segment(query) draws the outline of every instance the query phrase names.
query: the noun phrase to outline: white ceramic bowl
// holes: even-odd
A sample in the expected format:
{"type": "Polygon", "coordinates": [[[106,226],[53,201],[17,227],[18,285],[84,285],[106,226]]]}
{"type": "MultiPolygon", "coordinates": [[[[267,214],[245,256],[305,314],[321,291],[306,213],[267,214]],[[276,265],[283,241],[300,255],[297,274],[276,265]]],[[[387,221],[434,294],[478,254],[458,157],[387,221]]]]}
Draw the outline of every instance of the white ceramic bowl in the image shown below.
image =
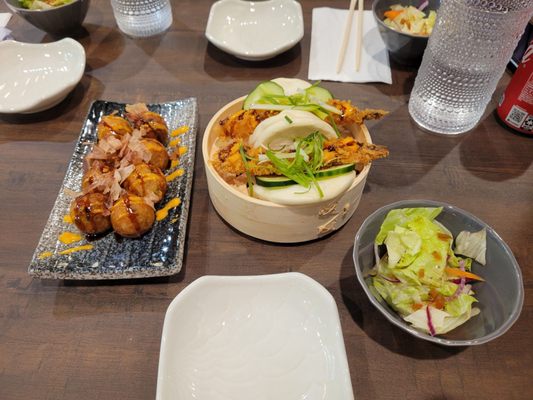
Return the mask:
{"type": "MultiPolygon", "coordinates": [[[[319,238],[342,227],[353,214],[359,203],[370,168],[368,163],[357,176],[348,190],[332,200],[318,203],[301,205],[281,205],[251,197],[225,182],[214,169],[209,161],[214,148],[215,142],[220,133],[219,121],[241,109],[246,95],[226,105],[214,115],[207,126],[203,136],[202,151],[210,198],[215,208],[222,218],[235,228],[253,237],[268,241],[282,243],[294,243],[312,240],[319,238]]],[[[372,143],[370,135],[366,127],[353,124],[352,133],[358,141],[372,143]]]]}
{"type": "Polygon", "coordinates": [[[0,57],[2,61],[0,65],[0,113],[34,113],[48,109],[62,101],[81,79],[84,72],[86,59],[83,45],[72,39],[66,38],[59,41],[45,44],[34,44],[11,41],[0,42],[0,57]]]}
{"type": "Polygon", "coordinates": [[[255,400],[294,400],[299,399],[354,400],[341,326],[335,300],[323,286],[305,275],[298,273],[252,276],[204,276],[196,280],[179,293],[169,306],[165,317],[161,343],[156,400],[178,399],[183,400],[208,399],[255,400]]]}
{"type": "Polygon", "coordinates": [[[295,0],[272,0],[253,2],[238,0],[220,0],[212,5],[206,29],[206,37],[214,45],[222,50],[242,59],[256,61],[267,59],[286,51],[295,45],[303,38],[304,26],[301,5],[295,0]]]}

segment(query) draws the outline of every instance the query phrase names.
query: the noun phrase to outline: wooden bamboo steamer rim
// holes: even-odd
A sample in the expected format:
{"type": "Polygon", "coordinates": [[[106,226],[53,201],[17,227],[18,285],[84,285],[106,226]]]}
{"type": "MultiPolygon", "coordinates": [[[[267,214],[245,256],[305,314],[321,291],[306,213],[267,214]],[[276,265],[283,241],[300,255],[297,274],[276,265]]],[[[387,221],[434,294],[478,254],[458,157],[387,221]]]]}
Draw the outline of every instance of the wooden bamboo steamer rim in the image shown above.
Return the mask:
{"type": "MultiPolygon", "coordinates": [[[[317,239],[343,226],[353,214],[359,203],[370,168],[371,164],[367,164],[357,175],[349,189],[332,200],[312,204],[298,205],[282,205],[248,196],[224,181],[211,165],[209,161],[214,144],[221,131],[219,121],[242,109],[243,103],[246,95],[229,103],[219,110],[210,120],[204,132],[202,143],[202,152],[211,202],[216,210],[223,219],[236,229],[255,238],[278,243],[298,243],[317,239]]],[[[365,125],[353,124],[352,133],[357,140],[372,144],[369,132],[365,125]]]]}

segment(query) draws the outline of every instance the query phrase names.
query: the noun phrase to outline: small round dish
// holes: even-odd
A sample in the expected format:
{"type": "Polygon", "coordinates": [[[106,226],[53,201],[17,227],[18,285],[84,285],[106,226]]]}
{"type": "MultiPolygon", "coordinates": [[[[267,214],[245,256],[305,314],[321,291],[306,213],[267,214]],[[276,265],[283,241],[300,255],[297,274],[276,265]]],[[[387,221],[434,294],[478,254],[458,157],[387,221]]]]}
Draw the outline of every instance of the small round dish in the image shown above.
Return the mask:
{"type": "MultiPolygon", "coordinates": [[[[403,6],[413,6],[417,7],[421,4],[419,0],[374,0],[372,7],[374,17],[377,23],[378,29],[383,40],[390,54],[392,59],[402,64],[409,65],[419,65],[422,59],[425,49],[427,45],[429,36],[412,35],[412,34],[401,32],[391,28],[384,23],[384,12],[390,9],[390,5],[400,4],[403,6]]],[[[424,11],[432,10],[437,11],[440,5],[440,0],[429,0],[429,4],[424,11]]]]}
{"type": "Polygon", "coordinates": [[[0,57],[2,61],[0,68],[0,113],[33,113],[45,110],[54,106],[63,100],[82,78],[84,72],[86,59],[83,45],[72,39],[66,38],[59,41],[45,44],[33,44],[9,41],[0,42],[0,57]]]}
{"type": "Polygon", "coordinates": [[[511,250],[495,231],[485,223],[473,215],[454,206],[441,202],[426,200],[406,200],[390,204],[380,208],[369,216],[361,226],[355,237],[353,256],[357,278],[370,301],[390,322],[418,338],[447,346],[463,346],[484,344],[502,335],[518,320],[523,304],[524,290],[520,268],[511,250]],[[444,211],[435,219],[449,229],[455,238],[459,232],[464,230],[472,232],[485,228],[487,237],[486,266],[473,262],[473,272],[484,277],[485,282],[476,285],[475,290],[478,301],[475,306],[481,309],[481,313],[445,335],[432,336],[416,329],[403,320],[384,300],[376,298],[372,292],[367,272],[375,265],[374,242],[381,225],[388,212],[393,209],[420,207],[442,207],[444,211]]]}
{"type": "Polygon", "coordinates": [[[28,21],[29,23],[42,30],[53,35],[62,35],[80,28],[86,16],[89,6],[90,0],[74,0],[67,4],[44,10],[31,10],[20,6],[19,0],[4,0],[5,4],[9,7],[11,11],[28,21]]]}
{"type": "Polygon", "coordinates": [[[272,0],[252,2],[240,0],[220,0],[213,4],[210,11],[205,35],[210,42],[220,49],[241,59],[253,61],[258,61],[271,58],[289,49],[295,45],[303,38],[304,26],[301,5],[295,0],[272,0]]]}

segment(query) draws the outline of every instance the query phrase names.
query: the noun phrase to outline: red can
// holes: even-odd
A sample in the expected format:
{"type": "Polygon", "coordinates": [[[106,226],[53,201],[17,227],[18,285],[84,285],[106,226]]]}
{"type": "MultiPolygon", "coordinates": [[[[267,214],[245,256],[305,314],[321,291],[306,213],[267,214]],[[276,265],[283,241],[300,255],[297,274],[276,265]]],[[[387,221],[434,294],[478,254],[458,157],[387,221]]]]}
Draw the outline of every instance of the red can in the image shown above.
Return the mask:
{"type": "Polygon", "coordinates": [[[533,39],[524,54],[523,57],[508,86],[501,98],[497,111],[498,115],[506,125],[520,132],[533,135],[533,39]]]}

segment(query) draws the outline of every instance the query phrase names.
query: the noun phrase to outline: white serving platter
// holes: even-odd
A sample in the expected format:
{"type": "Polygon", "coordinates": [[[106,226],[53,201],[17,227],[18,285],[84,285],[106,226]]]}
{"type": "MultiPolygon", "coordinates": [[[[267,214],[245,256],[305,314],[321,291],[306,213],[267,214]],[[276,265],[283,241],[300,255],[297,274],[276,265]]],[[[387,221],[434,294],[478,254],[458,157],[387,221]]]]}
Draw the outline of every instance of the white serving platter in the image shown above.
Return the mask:
{"type": "Polygon", "coordinates": [[[349,400],[354,399],[337,307],[333,298],[325,288],[312,279],[300,273],[284,273],[273,275],[228,277],[218,276],[204,276],[190,284],[169,304],[164,323],[160,355],[156,399],[161,400],[175,399],[190,400],[349,400]]]}

